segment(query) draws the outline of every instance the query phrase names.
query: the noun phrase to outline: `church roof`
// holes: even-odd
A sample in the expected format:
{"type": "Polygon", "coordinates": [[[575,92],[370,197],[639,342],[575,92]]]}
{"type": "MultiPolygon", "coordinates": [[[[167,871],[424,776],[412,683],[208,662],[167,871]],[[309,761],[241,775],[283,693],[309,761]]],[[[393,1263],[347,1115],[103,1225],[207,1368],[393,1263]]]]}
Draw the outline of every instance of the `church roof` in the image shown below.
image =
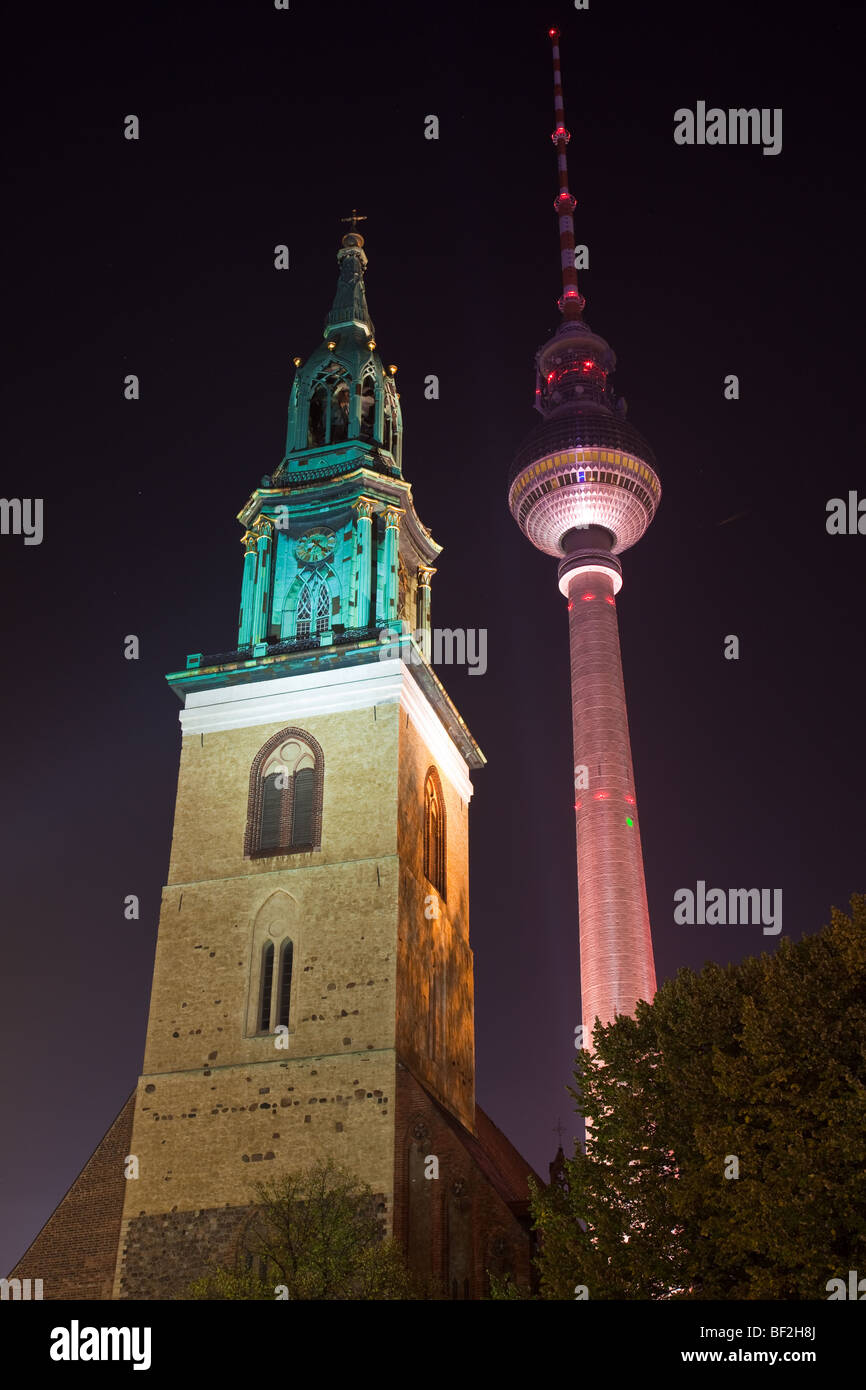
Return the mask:
{"type": "Polygon", "coordinates": [[[531,1176],[540,1187],[546,1186],[538,1175],[481,1107],[476,1104],[476,1135],[471,1134],[452,1113],[424,1088],[431,1102],[465,1149],[470,1157],[506,1203],[520,1215],[527,1211],[530,1195],[527,1181],[531,1176]]]}

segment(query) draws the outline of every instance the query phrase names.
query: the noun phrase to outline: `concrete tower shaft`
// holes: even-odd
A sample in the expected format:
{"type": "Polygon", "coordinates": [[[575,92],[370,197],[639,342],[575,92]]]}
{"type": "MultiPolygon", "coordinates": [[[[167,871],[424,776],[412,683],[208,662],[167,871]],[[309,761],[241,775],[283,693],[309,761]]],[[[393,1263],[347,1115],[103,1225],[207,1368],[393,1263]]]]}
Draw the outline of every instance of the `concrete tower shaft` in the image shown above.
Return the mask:
{"type": "Polygon", "coordinates": [[[582,318],[585,302],[578,289],[574,257],[573,196],[569,190],[558,29],[551,29],[559,190],[555,206],[559,222],[562,295],[557,303],[564,322],[536,354],[535,408],[542,417],[520,447],[510,472],[508,502],[516,523],[536,548],[559,559],[559,588],[568,600],[577,847],[582,1024],[591,1030],[597,1019],[607,1025],[617,1014],[633,1015],[638,999],[652,1000],[656,984],[616,611],[616,596],[623,584],[619,556],[638,541],[653,521],[662,494],[652,448],[626,417],[626,403],[615,396],[611,380],[617,361],[611,346],[582,318]]]}
{"type": "Polygon", "coordinates": [[[568,597],[578,876],[582,1022],[591,1028],[596,1018],[607,1024],[617,1014],[633,1014],[637,999],[652,1000],[656,985],[615,601],[619,586],[617,570],[585,558],[578,563],[568,560],[561,567],[560,588],[568,597]]]}

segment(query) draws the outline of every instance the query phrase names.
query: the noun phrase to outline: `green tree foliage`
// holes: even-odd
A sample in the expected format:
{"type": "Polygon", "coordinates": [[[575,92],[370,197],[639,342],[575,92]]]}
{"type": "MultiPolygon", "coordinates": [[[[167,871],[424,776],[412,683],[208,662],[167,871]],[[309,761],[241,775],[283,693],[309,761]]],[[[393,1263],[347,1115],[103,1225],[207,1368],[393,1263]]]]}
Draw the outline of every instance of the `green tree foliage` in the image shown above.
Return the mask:
{"type": "Polygon", "coordinates": [[[255,1185],[256,1205],[246,1232],[243,1252],[234,1269],[217,1268],[191,1285],[187,1297],[198,1300],[274,1300],[280,1296],[292,1300],[392,1300],[419,1297],[394,1241],[384,1238],[371,1189],[329,1160],[318,1162],[307,1170],[255,1185]]]}
{"type": "Polygon", "coordinates": [[[586,1152],[566,1161],[560,1179],[532,1196],[540,1244],[541,1297],[573,1300],[576,1286],[587,1285],[590,1298],[826,1299],[826,1281],[866,1267],[866,895],[852,898],[850,917],[834,908],[831,923],[821,933],[726,969],[710,963],[698,974],[685,969],[660,989],[653,1003],[594,1031],[595,1053],[581,1052],[575,1068],[574,1098],[588,1122],[586,1152]]]}

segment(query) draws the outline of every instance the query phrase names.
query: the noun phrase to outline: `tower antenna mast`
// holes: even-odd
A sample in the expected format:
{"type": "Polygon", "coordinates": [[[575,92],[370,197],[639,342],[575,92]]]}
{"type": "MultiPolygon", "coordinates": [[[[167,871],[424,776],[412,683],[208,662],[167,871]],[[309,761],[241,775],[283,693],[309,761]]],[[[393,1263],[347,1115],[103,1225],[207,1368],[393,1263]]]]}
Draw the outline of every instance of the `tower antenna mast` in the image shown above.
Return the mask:
{"type": "Polygon", "coordinates": [[[566,320],[581,320],[585,300],[579,293],[575,256],[574,222],[573,217],[576,201],[568,187],[567,148],[571,136],[565,125],[558,28],[553,27],[548,30],[552,45],[554,84],[555,129],[550,136],[556,148],[559,184],[559,192],[553,206],[559,219],[561,267],[563,292],[557,305],[566,320]]]}

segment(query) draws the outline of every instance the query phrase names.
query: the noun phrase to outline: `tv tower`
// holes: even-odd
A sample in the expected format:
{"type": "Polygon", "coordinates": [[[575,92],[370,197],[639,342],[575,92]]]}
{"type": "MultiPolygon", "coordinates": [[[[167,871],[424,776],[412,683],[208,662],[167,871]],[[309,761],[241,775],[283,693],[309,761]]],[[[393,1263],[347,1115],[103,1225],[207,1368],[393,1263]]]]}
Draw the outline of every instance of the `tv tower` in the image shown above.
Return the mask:
{"type": "Polygon", "coordinates": [[[567,159],[558,29],[551,28],[556,126],[552,136],[557,152],[559,192],[554,204],[559,222],[562,278],[561,325],[537,353],[535,406],[542,418],[520,448],[510,474],[508,505],[521,530],[537,548],[559,559],[559,589],[568,600],[575,783],[582,1021],[591,1030],[597,1017],[606,1024],[617,1014],[633,1014],[638,999],[653,1000],[656,984],[617,622],[616,597],[623,584],[619,555],[638,541],[652,521],[662,493],[651,448],[627,420],[625,402],[615,398],[610,380],[616,363],[614,351],[583,319],[585,300],[578,290],[573,215],[576,202],[568,187],[567,159]]]}

